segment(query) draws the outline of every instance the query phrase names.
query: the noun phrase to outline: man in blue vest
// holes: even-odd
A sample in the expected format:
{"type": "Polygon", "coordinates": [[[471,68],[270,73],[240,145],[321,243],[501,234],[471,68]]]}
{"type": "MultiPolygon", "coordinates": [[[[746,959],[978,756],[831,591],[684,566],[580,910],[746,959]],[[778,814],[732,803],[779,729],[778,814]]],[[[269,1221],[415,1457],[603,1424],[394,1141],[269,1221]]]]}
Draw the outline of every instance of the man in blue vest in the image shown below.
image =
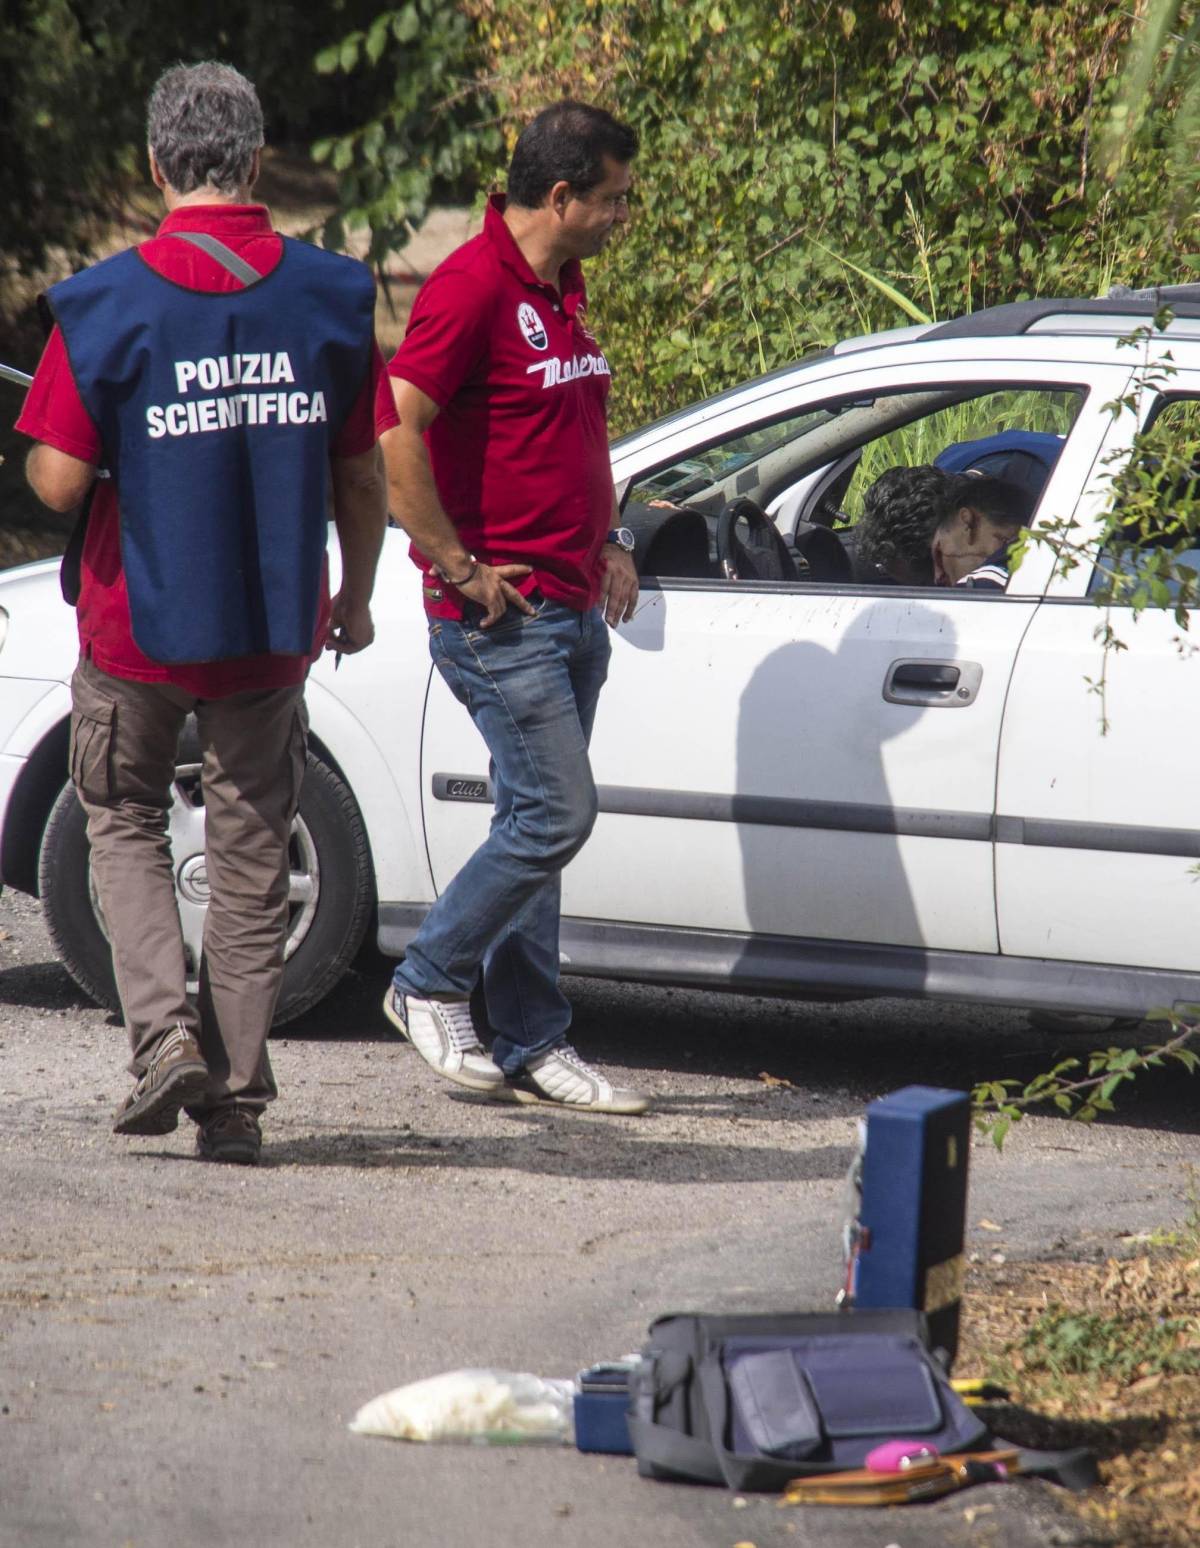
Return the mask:
{"type": "Polygon", "coordinates": [[[54,325],[17,427],[36,441],[26,468],[34,492],[58,512],[89,501],[75,601],[82,652],[72,684],[71,773],[88,821],[92,869],[110,943],[136,1083],[114,1117],[119,1135],[161,1135],[176,1129],[181,1109],[196,1120],[201,1157],[253,1164],[261,1151],[260,1113],[277,1093],[265,1047],[281,980],[288,910],[288,840],[306,760],[305,674],[323,647],[357,652],[374,637],[369,602],[387,514],[374,414],[384,366],[373,336],[374,284],[364,265],[276,234],[264,207],[250,202],[263,144],[261,109],[253,85],[231,67],[210,62],[166,71],[148,103],[149,167],[169,212],[154,238],[51,287],[43,301],[54,325]],[[187,713],[195,713],[202,749],[209,901],[197,1006],[186,997],[187,966],[166,832],[178,737],[187,713]],[[343,561],[341,590],[330,601],[325,560],[329,484],[343,561]]]}

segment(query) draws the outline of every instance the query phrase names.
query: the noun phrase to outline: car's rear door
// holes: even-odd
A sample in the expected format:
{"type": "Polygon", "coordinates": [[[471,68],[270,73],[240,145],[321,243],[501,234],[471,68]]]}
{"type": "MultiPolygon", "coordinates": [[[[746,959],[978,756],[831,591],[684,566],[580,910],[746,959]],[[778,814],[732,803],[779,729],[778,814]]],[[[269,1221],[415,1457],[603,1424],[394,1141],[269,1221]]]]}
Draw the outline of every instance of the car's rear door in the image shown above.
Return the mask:
{"type": "MultiPolygon", "coordinates": [[[[1170,609],[1150,606],[1136,616],[1125,606],[1100,612],[1092,599],[1098,574],[1089,559],[1054,579],[1020,649],[1004,722],[999,767],[997,817],[997,893],[1001,948],[1014,956],[1191,972],[1200,971],[1200,889],[1194,869],[1200,857],[1200,823],[1192,773],[1200,761],[1200,659],[1195,650],[1199,619],[1183,630],[1170,609]],[[1097,633],[1109,624],[1120,646],[1105,653],[1097,633]]],[[[1177,421],[1191,456],[1200,406],[1200,370],[1178,369],[1140,404],[1143,420],[1162,411],[1165,427],[1177,421]]],[[[1130,440],[1133,420],[1123,413],[1111,426],[1103,458],[1083,507],[1075,541],[1083,542],[1108,497],[1108,481],[1130,440]]],[[[1200,552],[1188,559],[1200,567],[1200,552]]]]}

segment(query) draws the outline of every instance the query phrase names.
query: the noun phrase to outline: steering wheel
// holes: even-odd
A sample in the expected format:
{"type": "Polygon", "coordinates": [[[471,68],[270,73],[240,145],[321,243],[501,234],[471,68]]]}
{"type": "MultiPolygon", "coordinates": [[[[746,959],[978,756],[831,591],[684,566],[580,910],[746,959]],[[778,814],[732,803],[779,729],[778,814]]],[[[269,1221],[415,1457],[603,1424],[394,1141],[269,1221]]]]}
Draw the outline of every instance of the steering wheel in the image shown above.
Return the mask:
{"type": "Polygon", "coordinates": [[[798,580],[798,574],[795,563],[775,525],[756,503],[745,497],[739,497],[727,503],[720,513],[717,528],[718,573],[727,579],[798,580]]]}

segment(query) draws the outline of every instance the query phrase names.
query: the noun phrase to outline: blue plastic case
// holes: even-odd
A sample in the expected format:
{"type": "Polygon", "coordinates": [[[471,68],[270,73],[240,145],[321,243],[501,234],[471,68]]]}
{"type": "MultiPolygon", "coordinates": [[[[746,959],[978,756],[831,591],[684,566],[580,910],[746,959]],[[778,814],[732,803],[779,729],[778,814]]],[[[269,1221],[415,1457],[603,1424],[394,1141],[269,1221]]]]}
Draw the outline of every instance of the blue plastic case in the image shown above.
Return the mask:
{"type": "Polygon", "coordinates": [[[577,1379],[578,1387],[574,1399],[574,1421],[576,1446],[580,1451],[627,1455],[633,1455],[633,1448],[629,1437],[626,1416],[629,1405],[629,1378],[631,1363],[598,1364],[580,1373],[577,1379]]]}

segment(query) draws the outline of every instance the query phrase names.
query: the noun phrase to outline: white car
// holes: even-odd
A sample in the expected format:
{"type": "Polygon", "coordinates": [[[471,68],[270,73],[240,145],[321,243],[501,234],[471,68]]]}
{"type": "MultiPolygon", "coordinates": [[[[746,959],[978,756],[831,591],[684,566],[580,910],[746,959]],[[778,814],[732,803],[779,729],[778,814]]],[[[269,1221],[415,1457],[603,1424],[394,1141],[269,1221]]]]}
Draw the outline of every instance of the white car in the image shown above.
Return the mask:
{"type": "MultiPolygon", "coordinates": [[[[1200,296],[1182,290],[1167,335],[1176,373],[1140,393],[1137,414],[1109,412],[1139,377],[1140,356],[1120,340],[1153,316],[1156,300],[1034,301],[848,342],[675,414],[613,444],[614,478],[630,512],[665,493],[694,512],[643,545],[644,587],[635,619],[618,630],[592,745],[601,811],[593,837],[564,875],[563,965],[571,973],[829,998],[899,995],[1120,1015],[1200,1001],[1200,840],[1187,772],[1200,764],[1200,661],[1178,647],[1179,627],[1168,611],[1115,619],[1127,647],[1109,661],[1106,736],[1091,686],[1101,667],[1091,562],[1062,573],[1049,546],[1033,547],[1003,593],[855,581],[831,521],[857,512],[863,487],[887,465],[928,461],[947,448],[1012,429],[1058,438],[1038,516],[1073,516],[1075,542],[1094,542],[1112,474],[1137,418],[1177,417],[1183,436],[1200,395],[1200,296]],[[768,513],[797,567],[798,579],[757,580],[712,546],[721,511],[737,497],[768,513]]],[[[401,531],[388,532],[376,593],[377,643],[336,671],[327,655],[310,676],[311,763],[292,846],[292,916],[280,1020],[296,1015],[334,987],[372,923],[381,949],[399,956],[432,901],[483,837],[489,820],[486,748],[429,663],[418,580],[401,531]]],[[[0,879],[39,896],[68,971],[96,999],[115,1000],[104,930],[90,885],[84,822],[67,780],[68,682],[77,655],[74,622],[51,561],[0,574],[0,879]]],[[[181,914],[193,958],[199,949],[207,888],[195,760],[184,744],[170,822],[181,914]]]]}

